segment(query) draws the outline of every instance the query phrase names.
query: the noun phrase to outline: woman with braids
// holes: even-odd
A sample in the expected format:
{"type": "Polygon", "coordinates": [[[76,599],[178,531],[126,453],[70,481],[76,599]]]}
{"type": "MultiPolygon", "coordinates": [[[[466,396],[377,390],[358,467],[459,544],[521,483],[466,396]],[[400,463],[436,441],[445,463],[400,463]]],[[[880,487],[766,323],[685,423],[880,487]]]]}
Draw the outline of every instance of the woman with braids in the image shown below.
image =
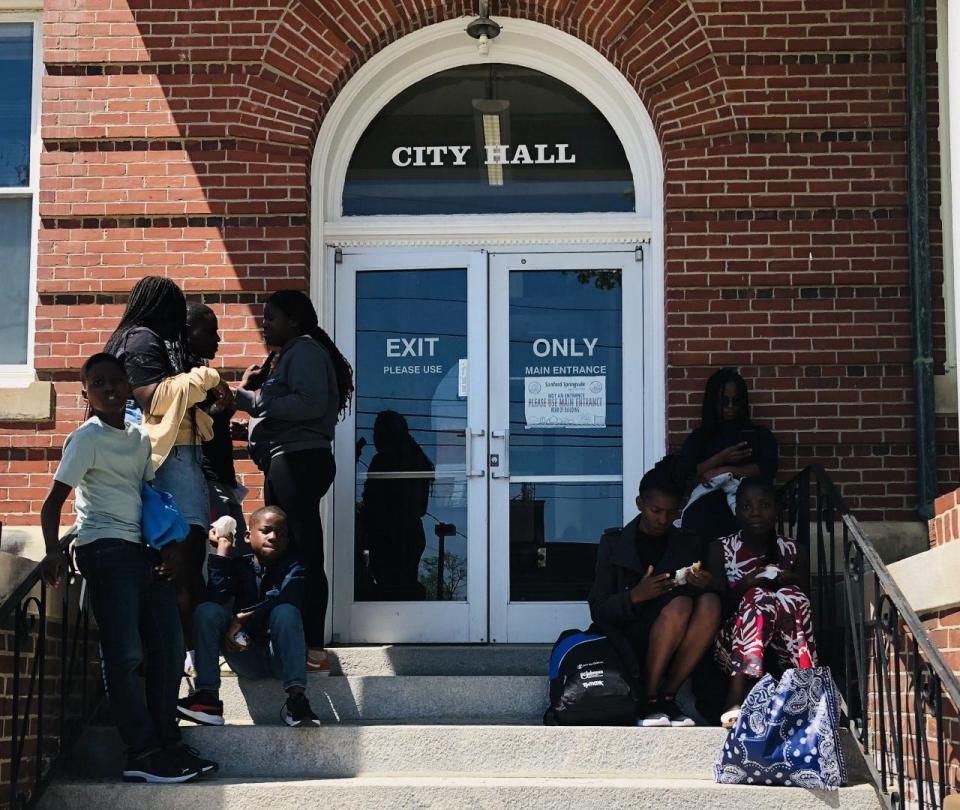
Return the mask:
{"type": "Polygon", "coordinates": [[[324,629],[328,598],[328,583],[324,569],[323,533],[319,512],[320,501],[334,480],[335,466],[332,445],[336,423],[349,406],[353,388],[353,370],[324,330],[319,327],[317,314],[309,298],[300,291],[284,290],[274,293],[266,303],[263,316],[264,342],[273,350],[263,365],[248,367],[236,392],[236,408],[250,414],[249,443],[251,455],[265,475],[264,498],[267,505],[280,507],[288,516],[291,536],[307,566],[306,592],[303,610],[304,627],[308,648],[307,671],[329,674],[329,663],[324,648],[324,629]]]}
{"type": "Polygon", "coordinates": [[[196,407],[212,393],[219,407],[229,407],[233,395],[216,370],[202,366],[191,369],[186,337],[186,301],[180,288],[170,279],[148,275],[138,281],[131,291],[125,311],[117,328],[104,348],[123,362],[132,389],[133,400],[142,412],[143,431],[150,437],[152,459],[156,472],[155,485],[172,495],[190,526],[190,533],[183,545],[184,563],[177,572],[178,597],[187,645],[192,648],[190,636],[192,613],[203,592],[202,566],[205,558],[209,517],[209,497],[201,462],[202,458],[201,443],[212,438],[213,432],[211,416],[196,407]]]}
{"type": "Polygon", "coordinates": [[[713,540],[736,531],[738,526],[733,513],[734,494],[741,478],[759,475],[773,481],[778,467],[778,444],[771,431],[751,421],[747,385],[742,376],[733,368],[722,368],[711,375],[705,386],[700,426],[689,434],[681,449],[681,457],[686,475],[695,482],[695,488],[683,513],[682,526],[700,536],[705,548],[713,540]]]}

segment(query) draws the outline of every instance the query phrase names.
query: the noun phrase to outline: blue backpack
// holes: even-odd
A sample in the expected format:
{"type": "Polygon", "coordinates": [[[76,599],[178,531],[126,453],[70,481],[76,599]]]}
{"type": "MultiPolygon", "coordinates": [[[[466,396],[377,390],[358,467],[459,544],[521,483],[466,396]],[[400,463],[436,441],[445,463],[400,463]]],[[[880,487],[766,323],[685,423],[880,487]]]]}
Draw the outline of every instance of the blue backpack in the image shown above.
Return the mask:
{"type": "Polygon", "coordinates": [[[550,659],[550,704],[544,716],[544,725],[633,725],[636,721],[638,705],[638,680],[639,668],[629,644],[613,632],[605,633],[595,626],[586,631],[572,629],[564,631],[554,645],[550,659]]]}

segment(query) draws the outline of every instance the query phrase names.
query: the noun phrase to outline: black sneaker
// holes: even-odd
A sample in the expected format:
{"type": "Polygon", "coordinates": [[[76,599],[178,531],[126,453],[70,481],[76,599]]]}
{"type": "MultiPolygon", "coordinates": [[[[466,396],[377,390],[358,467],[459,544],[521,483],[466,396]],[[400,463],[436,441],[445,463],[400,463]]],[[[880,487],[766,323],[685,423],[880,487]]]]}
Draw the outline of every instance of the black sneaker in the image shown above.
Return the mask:
{"type": "Polygon", "coordinates": [[[195,764],[186,762],[184,758],[170,750],[155,749],[133,757],[129,757],[123,772],[123,780],[131,782],[164,783],[181,783],[189,781],[200,775],[200,768],[195,764]]]}
{"type": "Polygon", "coordinates": [[[194,692],[186,697],[179,699],[177,705],[177,713],[179,717],[204,725],[224,725],[223,710],[223,703],[212,695],[209,691],[203,690],[194,692]]]}
{"type": "Polygon", "coordinates": [[[181,743],[168,750],[178,756],[189,766],[199,768],[201,775],[216,773],[219,769],[218,763],[212,760],[201,757],[198,750],[184,743],[181,743]]]}
{"type": "Polygon", "coordinates": [[[311,708],[308,700],[304,692],[288,697],[281,710],[281,716],[284,722],[290,727],[321,726],[320,721],[311,708]]]}
{"type": "Polygon", "coordinates": [[[660,705],[663,712],[669,719],[670,726],[675,727],[690,727],[696,725],[695,721],[684,713],[673,698],[668,698],[661,701],[660,705]]]}

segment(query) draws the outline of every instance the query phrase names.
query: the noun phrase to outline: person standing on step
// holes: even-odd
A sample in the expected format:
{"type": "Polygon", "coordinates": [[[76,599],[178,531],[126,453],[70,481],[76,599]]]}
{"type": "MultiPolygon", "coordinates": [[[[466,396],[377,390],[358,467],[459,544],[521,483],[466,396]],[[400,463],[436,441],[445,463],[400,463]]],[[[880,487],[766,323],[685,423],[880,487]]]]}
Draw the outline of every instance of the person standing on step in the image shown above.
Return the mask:
{"type": "Polygon", "coordinates": [[[184,649],[175,588],[171,580],[177,562],[170,544],[158,552],[143,543],[141,527],[141,482],[154,480],[150,440],[134,425],[125,422],[125,405],[131,392],[123,364],[111,354],[101,353],[90,356],[81,369],[82,395],[89,405],[89,419],[67,437],[53,483],[41,509],[41,524],[47,552],[40,566],[45,582],[57,586],[67,571],[69,561],[57,538],[63,507],[72,489],[76,489],[76,561],[86,583],[99,632],[103,674],[108,695],[127,754],[122,776],[128,781],[167,783],[184,782],[217,769],[216,763],[199,757],[194,750],[181,744],[176,720],[177,698],[184,649]],[[140,689],[140,667],[145,663],[146,689],[140,689]]]}
{"type": "Polygon", "coordinates": [[[251,414],[248,431],[250,454],[264,474],[264,502],[280,507],[289,517],[292,546],[301,554],[307,568],[303,615],[308,652],[307,671],[328,674],[331,668],[323,645],[329,589],[324,567],[324,539],[319,510],[321,500],[334,480],[335,466],[332,445],[336,423],[349,406],[353,390],[353,373],[350,365],[318,323],[317,314],[309,298],[300,291],[284,290],[274,293],[266,303],[263,316],[263,341],[273,350],[263,365],[249,366],[235,394],[237,409],[251,414]]]}
{"type": "Polygon", "coordinates": [[[623,633],[634,649],[641,664],[646,701],[637,724],[644,726],[690,726],[696,723],[679,708],[675,699],[680,686],[686,681],[715,638],[720,620],[721,606],[712,575],[702,568],[699,538],[673,527],[683,501],[675,457],[667,457],[642,477],[636,502],[640,514],[622,529],[605,531],[598,549],[595,580],[588,598],[593,620],[599,624],[611,626],[623,633]],[[675,574],[683,568],[684,585],[675,581],[675,574]]]}
{"type": "Polygon", "coordinates": [[[777,506],[775,490],[771,482],[760,476],[743,480],[737,492],[736,514],[741,530],[713,543],[709,551],[710,568],[715,580],[724,583],[725,621],[714,646],[717,663],[731,676],[727,700],[727,709],[721,716],[721,724],[728,728],[735,726],[741,704],[752,682],[762,677],[769,662],[780,668],[809,668],[817,665],[810,601],[802,589],[808,581],[807,565],[795,542],[779,535],[776,530],[777,506]]]}
{"type": "MultiPolygon", "coordinates": [[[[210,415],[213,425],[213,437],[202,445],[202,467],[210,494],[210,514],[211,520],[227,515],[237,520],[237,540],[242,543],[246,540],[246,529],[242,506],[243,497],[246,493],[237,480],[234,460],[231,418],[236,411],[231,405],[227,406],[216,395],[215,391],[209,393],[205,402],[197,406],[210,415]]],[[[218,317],[208,305],[196,302],[188,302],[186,325],[187,343],[191,367],[206,365],[215,358],[220,344],[218,317]]]]}
{"type": "MultiPolygon", "coordinates": [[[[202,572],[210,513],[209,495],[203,470],[201,443],[213,437],[212,418],[197,406],[211,394],[219,407],[228,408],[232,402],[232,392],[214,369],[203,366],[191,367],[187,347],[185,298],[179,287],[170,279],[147,275],[133,287],[125,311],[117,328],[106,344],[105,350],[122,360],[132,387],[132,396],[142,413],[142,428],[150,438],[157,488],[171,494],[191,528],[182,549],[184,561],[177,575],[178,599],[188,650],[192,650],[190,620],[204,588],[202,572]]],[[[189,653],[183,667],[189,673],[192,668],[189,653]]]]}
{"type": "Polygon", "coordinates": [[[197,675],[195,692],[179,701],[177,710],[181,717],[203,725],[224,725],[223,704],[219,697],[220,679],[219,656],[223,648],[227,662],[238,677],[252,679],[281,678],[288,697],[281,710],[282,721],[293,727],[321,725],[305,696],[306,676],[306,651],[301,609],[304,602],[305,569],[298,555],[289,549],[287,517],[280,508],[268,506],[253,512],[249,521],[251,554],[236,554],[233,536],[221,536],[211,527],[209,538],[217,551],[209,555],[206,600],[197,607],[194,618],[197,675]]]}

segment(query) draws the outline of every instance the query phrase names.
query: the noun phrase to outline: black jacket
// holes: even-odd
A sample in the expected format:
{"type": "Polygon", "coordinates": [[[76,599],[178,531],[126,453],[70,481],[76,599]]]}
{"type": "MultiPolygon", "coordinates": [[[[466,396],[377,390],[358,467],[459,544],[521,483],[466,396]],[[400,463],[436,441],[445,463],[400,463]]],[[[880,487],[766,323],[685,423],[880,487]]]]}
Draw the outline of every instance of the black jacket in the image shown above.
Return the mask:
{"type": "Polygon", "coordinates": [[[297,556],[289,552],[269,566],[263,566],[252,553],[228,557],[211,554],[208,561],[209,580],[204,599],[224,605],[233,599],[235,612],[253,613],[244,623],[244,628],[253,636],[263,637],[268,634],[270,612],[279,604],[292,604],[301,609],[303,604],[305,567],[297,556]]]}
{"type": "Polygon", "coordinates": [[[602,536],[597,555],[595,579],[588,598],[593,621],[623,626],[638,619],[644,603],[635,605],[630,601],[629,592],[645,575],[650,564],[654,564],[654,573],[669,573],[698,561],[704,562],[699,540],[695,535],[671,527],[667,536],[666,549],[658,561],[646,561],[641,557],[638,541],[639,515],[621,529],[608,529],[602,536]]]}

